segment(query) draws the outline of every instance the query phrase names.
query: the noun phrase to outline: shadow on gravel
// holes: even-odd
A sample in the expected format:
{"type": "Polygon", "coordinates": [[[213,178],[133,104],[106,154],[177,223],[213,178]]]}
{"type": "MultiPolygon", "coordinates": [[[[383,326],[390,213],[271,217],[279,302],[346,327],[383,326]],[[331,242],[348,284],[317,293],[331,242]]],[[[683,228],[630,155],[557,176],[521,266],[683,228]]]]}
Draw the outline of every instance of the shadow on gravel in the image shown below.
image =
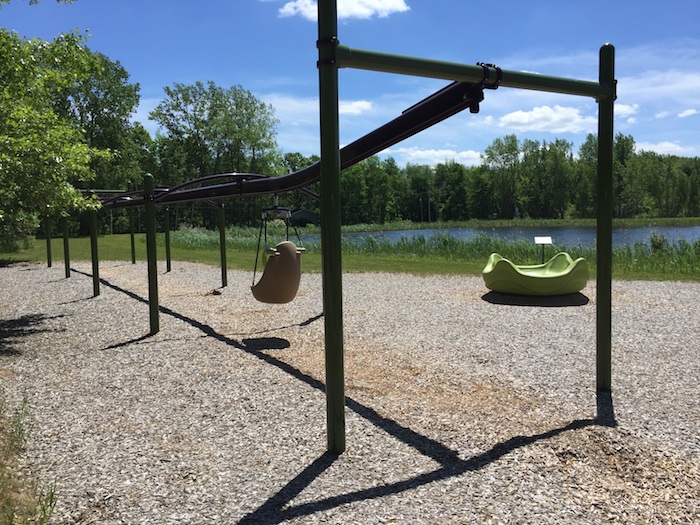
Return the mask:
{"type": "MultiPolygon", "coordinates": [[[[32,263],[27,259],[23,259],[19,258],[17,259],[0,259],[0,268],[15,266],[28,266],[32,263]]],[[[29,269],[28,267],[24,269],[29,269]]]]}
{"type": "Polygon", "coordinates": [[[589,298],[580,292],[559,296],[543,296],[545,297],[514,295],[501,293],[491,291],[482,296],[483,300],[492,304],[520,306],[549,307],[583,306],[589,304],[589,298]]]}
{"type": "Polygon", "coordinates": [[[15,342],[23,337],[42,332],[57,331],[54,328],[48,329],[41,326],[46,320],[64,317],[62,316],[48,316],[41,314],[34,314],[20,317],[16,319],[4,320],[0,320],[0,356],[12,356],[21,355],[21,352],[15,348],[15,342]]]}
{"type": "Polygon", "coordinates": [[[611,393],[607,391],[600,391],[597,398],[597,418],[575,420],[567,425],[534,435],[516,436],[495,445],[485,452],[466,459],[460,459],[457,452],[430,438],[415,432],[390,419],[385,418],[372,409],[348,398],[348,407],[391,435],[438,462],[441,466],[435,470],[395,483],[364,489],[294,506],[288,504],[334,463],[339,456],[327,452],[319,457],[256,510],[243,517],[238,523],[251,525],[260,523],[277,524],[300,517],[306,516],[356,502],[375,499],[408,491],[418,487],[479,470],[516,450],[554,437],[563,433],[593,426],[616,426],[611,393]]]}
{"type": "Polygon", "coordinates": [[[117,349],[121,348],[144,341],[150,338],[154,334],[147,334],[142,336],[126,341],[120,343],[116,343],[108,346],[100,350],[103,351],[117,349]]]}
{"type": "MultiPolygon", "coordinates": [[[[593,426],[617,427],[614,413],[612,396],[609,391],[600,391],[597,395],[597,416],[591,419],[577,419],[564,426],[533,435],[519,435],[497,443],[484,452],[466,459],[461,459],[458,452],[431,438],[421,434],[379,413],[374,409],[346,396],[346,404],[348,408],[383,431],[438,463],[440,468],[394,483],[372,487],[297,505],[288,504],[334,464],[339,456],[328,452],[322,454],[257,509],[242,518],[238,524],[277,524],[299,517],[308,516],[354,502],[369,500],[402,493],[422,486],[482,469],[502,457],[517,450],[554,437],[563,433],[593,426]]],[[[189,324],[205,334],[230,346],[255,356],[261,360],[280,369],[296,379],[322,392],[326,392],[323,382],[303,372],[283,361],[265,353],[265,350],[288,348],[289,342],[283,339],[270,337],[236,340],[217,332],[210,326],[161,305],[160,311],[189,324]]],[[[103,284],[147,304],[146,299],[101,279],[103,284]]],[[[317,317],[309,320],[306,324],[315,321],[317,317]]]]}
{"type": "Polygon", "coordinates": [[[262,337],[260,338],[254,338],[242,339],[241,343],[242,343],[246,350],[251,351],[280,350],[290,348],[290,344],[288,340],[282,338],[272,337],[262,337]]]}

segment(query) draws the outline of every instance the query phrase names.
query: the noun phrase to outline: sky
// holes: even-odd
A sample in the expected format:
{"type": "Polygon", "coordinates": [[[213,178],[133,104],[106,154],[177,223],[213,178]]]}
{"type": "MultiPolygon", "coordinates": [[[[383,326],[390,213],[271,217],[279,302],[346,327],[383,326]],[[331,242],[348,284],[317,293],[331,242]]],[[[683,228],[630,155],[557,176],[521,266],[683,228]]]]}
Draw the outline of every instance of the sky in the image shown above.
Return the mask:
{"type": "MultiPolygon", "coordinates": [[[[662,5],[652,0],[505,0],[482,2],[463,0],[338,0],[338,36],[340,43],[353,48],[467,64],[492,63],[504,69],[597,82],[599,48],[607,42],[615,46],[618,95],[615,107],[615,132],[633,136],[638,150],[692,157],[700,156],[700,35],[697,24],[700,19],[700,3],[696,0],[669,0],[662,5]]],[[[0,8],[0,25],[23,36],[49,40],[72,29],[89,35],[88,48],[121,63],[130,74],[130,82],[140,84],[141,103],[133,117],[155,136],[158,125],[148,120],[148,113],[164,98],[164,86],[212,81],[224,89],[238,84],[275,109],[278,145],[283,153],[319,154],[316,1],[307,0],[75,0],[71,5],[44,0],[33,6],[26,0],[14,0],[0,8]]],[[[497,90],[487,90],[478,115],[465,111],[379,154],[382,159],[391,156],[400,164],[435,164],[454,160],[466,165],[478,165],[485,149],[496,139],[509,134],[537,141],[568,140],[575,153],[588,134],[597,132],[597,102],[590,98],[501,87],[497,90]]],[[[450,82],[424,78],[341,68],[340,73],[340,144],[347,144],[380,126],[450,82]]]]}

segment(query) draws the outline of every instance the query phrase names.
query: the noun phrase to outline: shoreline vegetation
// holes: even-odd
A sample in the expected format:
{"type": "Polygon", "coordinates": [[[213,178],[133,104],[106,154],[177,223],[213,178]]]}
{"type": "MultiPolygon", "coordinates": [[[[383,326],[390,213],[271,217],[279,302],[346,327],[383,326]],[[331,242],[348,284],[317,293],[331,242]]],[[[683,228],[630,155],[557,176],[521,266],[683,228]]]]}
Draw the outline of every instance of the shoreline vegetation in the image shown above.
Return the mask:
{"type": "MultiPolygon", "coordinates": [[[[507,226],[534,227],[540,226],[595,227],[595,220],[517,220],[416,223],[404,221],[381,225],[355,225],[343,228],[343,232],[370,232],[408,229],[412,230],[468,227],[485,229],[485,233],[472,240],[455,239],[448,233],[400,240],[394,243],[369,236],[359,241],[343,241],[343,269],[350,272],[372,271],[423,274],[454,274],[475,275],[481,272],[490,253],[495,252],[521,265],[541,262],[542,248],[526,241],[507,241],[488,235],[488,229],[507,226]]],[[[649,242],[613,247],[613,278],[633,280],[669,280],[700,281],[700,241],[671,241],[652,231],[649,242]]],[[[171,259],[220,265],[219,232],[200,228],[182,228],[171,232],[171,259]]],[[[253,269],[258,240],[259,229],[252,227],[231,227],[226,230],[228,268],[253,269]]],[[[129,234],[101,235],[98,243],[100,260],[131,260],[129,234]]],[[[700,225],[700,218],[616,219],[614,227],[694,226],[700,225]]],[[[47,261],[46,242],[37,238],[32,248],[15,253],[0,253],[0,264],[47,261]]],[[[596,271],[596,251],[594,247],[555,245],[546,248],[544,257],[549,258],[559,251],[567,251],[574,257],[587,258],[593,278],[596,271]]],[[[305,243],[304,269],[312,272],[321,271],[320,242],[305,243]]],[[[71,260],[91,260],[90,238],[71,238],[71,260]]],[[[136,234],[136,259],[145,260],[145,234],[136,234]]],[[[284,237],[283,225],[269,224],[268,235],[271,242],[284,237]]],[[[52,238],[52,258],[63,261],[62,238],[52,238]]],[[[164,234],[158,233],[158,260],[165,259],[164,234]]],[[[301,235],[319,233],[321,228],[310,226],[299,229],[301,235]]]]}
{"type": "MultiPolygon", "coordinates": [[[[358,224],[343,226],[343,232],[387,231],[407,229],[416,229],[481,228],[521,227],[596,227],[596,218],[584,219],[541,219],[519,218],[517,219],[506,219],[426,222],[396,221],[385,224],[358,224]]],[[[613,227],[647,227],[700,226],[700,217],[672,217],[670,218],[637,218],[613,219],[613,227]]],[[[303,230],[307,233],[320,232],[320,227],[309,225],[303,230]]]]}

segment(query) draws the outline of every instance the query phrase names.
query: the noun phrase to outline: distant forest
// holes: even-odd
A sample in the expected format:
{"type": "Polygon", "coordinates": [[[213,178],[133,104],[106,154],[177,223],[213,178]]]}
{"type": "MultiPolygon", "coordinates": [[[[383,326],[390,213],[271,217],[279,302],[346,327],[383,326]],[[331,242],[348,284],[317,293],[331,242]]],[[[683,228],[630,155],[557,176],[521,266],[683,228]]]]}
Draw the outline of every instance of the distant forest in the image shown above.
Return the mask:
{"type": "MultiPolygon", "coordinates": [[[[391,157],[385,161],[371,159],[345,172],[342,179],[343,197],[343,218],[346,223],[380,223],[397,219],[408,219],[414,221],[529,218],[593,218],[596,212],[597,136],[589,135],[577,152],[573,152],[571,143],[561,139],[540,142],[509,135],[495,140],[484,152],[482,164],[473,168],[449,161],[433,166],[410,165],[400,170],[391,157]]],[[[663,155],[652,152],[636,152],[634,139],[628,135],[617,134],[614,145],[614,216],[618,218],[651,217],[694,217],[700,215],[700,159],[663,155]]]]}

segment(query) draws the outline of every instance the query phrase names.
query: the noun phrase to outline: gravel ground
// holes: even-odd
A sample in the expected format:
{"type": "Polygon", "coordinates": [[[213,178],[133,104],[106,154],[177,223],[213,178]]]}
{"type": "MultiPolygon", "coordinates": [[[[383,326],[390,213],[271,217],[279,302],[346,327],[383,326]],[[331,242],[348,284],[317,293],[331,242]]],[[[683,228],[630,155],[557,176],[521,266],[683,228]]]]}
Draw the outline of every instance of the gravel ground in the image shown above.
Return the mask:
{"type": "Polygon", "coordinates": [[[168,274],[159,266],[160,333],[149,336],[146,265],[109,262],[100,265],[101,295],[92,298],[91,264],[76,262],[69,280],[61,267],[22,265],[0,268],[0,397],[10,409],[27,396],[34,428],[21,464],[44,486],[55,486],[57,504],[52,523],[150,524],[307,523],[355,524],[570,523],[700,523],[700,325],[697,321],[700,283],[613,282],[613,396],[595,395],[595,283],[577,295],[557,300],[519,300],[487,292],[480,277],[345,274],[344,285],[347,451],[338,457],[326,453],[323,329],[320,275],[304,274],[298,298],[288,305],[257,304],[249,292],[251,273],[229,271],[228,287],[221,289],[219,268],[176,262],[168,274]]]}

